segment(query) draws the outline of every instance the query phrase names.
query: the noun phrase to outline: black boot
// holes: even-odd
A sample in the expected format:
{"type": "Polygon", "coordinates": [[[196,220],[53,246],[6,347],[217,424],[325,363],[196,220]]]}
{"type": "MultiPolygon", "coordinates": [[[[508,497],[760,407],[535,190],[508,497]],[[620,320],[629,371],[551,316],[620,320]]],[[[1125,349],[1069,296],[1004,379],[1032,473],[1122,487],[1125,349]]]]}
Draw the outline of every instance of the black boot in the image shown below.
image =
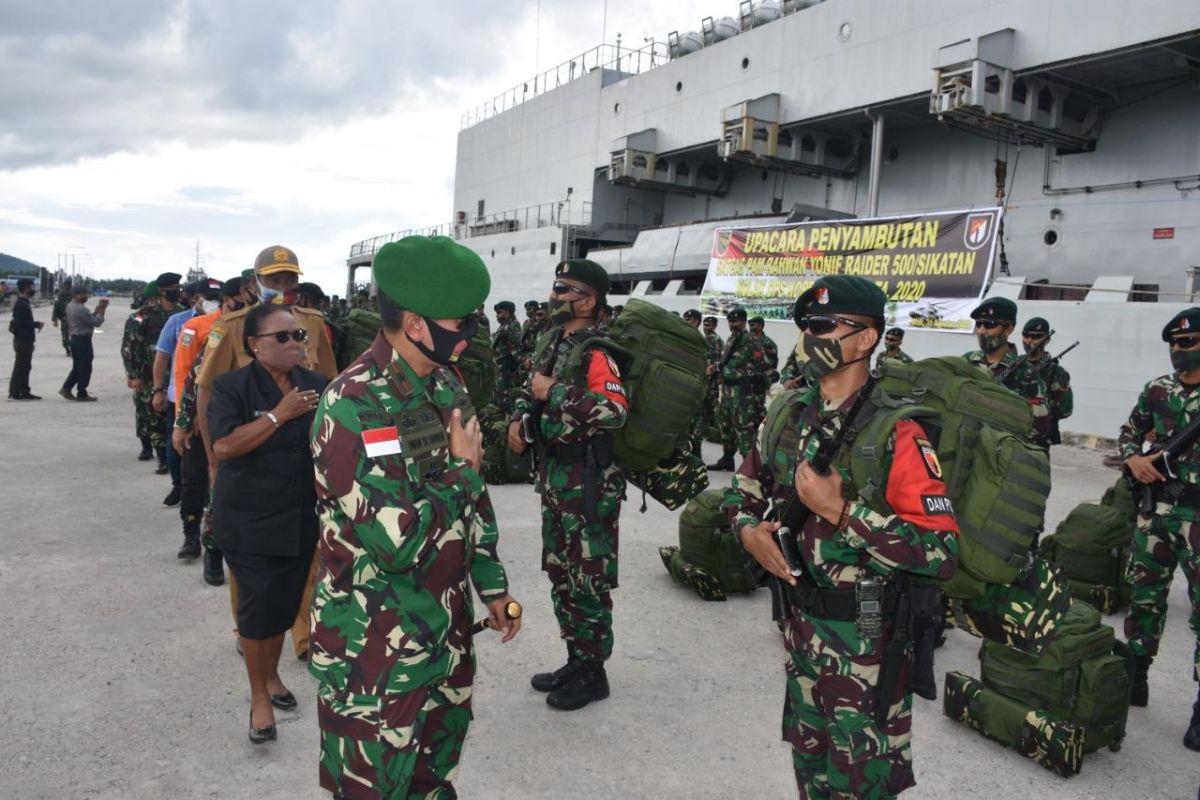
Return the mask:
{"type": "Polygon", "coordinates": [[[1193,710],[1189,726],[1183,738],[1184,745],[1189,749],[1195,751],[1200,751],[1200,695],[1193,705],[1193,710]]]}
{"type": "Polygon", "coordinates": [[[183,526],[184,542],[177,554],[177,558],[191,560],[201,556],[200,528],[200,524],[198,520],[193,521],[185,521],[183,526]]]}
{"type": "Polygon", "coordinates": [[[581,662],[573,656],[568,655],[568,660],[565,665],[552,672],[536,673],[531,680],[531,685],[536,691],[545,692],[552,692],[560,688],[573,678],[578,670],[581,662]]]}
{"type": "Polygon", "coordinates": [[[157,456],[157,465],[155,470],[155,474],[163,475],[168,473],[169,469],[166,460],[166,448],[161,446],[154,448],[157,456]]]}
{"type": "Polygon", "coordinates": [[[220,551],[214,548],[204,547],[203,562],[203,578],[206,583],[212,586],[222,586],[225,582],[225,577],[222,565],[222,556],[220,551]]]}
{"type": "Polygon", "coordinates": [[[581,661],[576,674],[565,685],[547,695],[546,704],[560,710],[576,710],[585,706],[591,702],[606,699],[609,695],[609,687],[603,661],[581,661]]]}
{"type": "Polygon", "coordinates": [[[734,460],[732,452],[725,452],[719,460],[713,464],[707,465],[707,469],[711,471],[734,471],[734,460]]]}
{"type": "Polygon", "coordinates": [[[181,490],[179,485],[173,485],[171,490],[167,496],[163,499],[162,504],[164,507],[171,508],[178,506],[180,504],[181,496],[181,490]]]}
{"type": "Polygon", "coordinates": [[[137,457],[137,461],[148,461],[154,458],[150,441],[148,437],[139,437],[142,445],[142,449],[137,457]]]}
{"type": "Polygon", "coordinates": [[[1134,675],[1130,702],[1131,706],[1144,707],[1148,706],[1148,672],[1154,657],[1146,656],[1134,656],[1134,675]]]}

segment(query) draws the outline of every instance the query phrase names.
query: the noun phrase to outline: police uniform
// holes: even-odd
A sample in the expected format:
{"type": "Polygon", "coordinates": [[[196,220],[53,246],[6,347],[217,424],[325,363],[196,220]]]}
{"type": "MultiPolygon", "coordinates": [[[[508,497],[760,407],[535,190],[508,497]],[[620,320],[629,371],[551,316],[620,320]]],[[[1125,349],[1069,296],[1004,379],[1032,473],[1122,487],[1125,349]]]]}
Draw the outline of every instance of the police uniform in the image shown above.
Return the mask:
{"type": "MultiPolygon", "coordinates": [[[[556,671],[536,674],[531,682],[535,689],[546,692],[549,706],[569,711],[608,696],[609,691],[604,664],[613,650],[612,592],[618,585],[618,522],[626,484],[624,475],[614,461],[612,432],[625,424],[628,402],[616,363],[594,340],[599,336],[594,326],[569,333],[556,326],[539,339],[531,377],[516,398],[513,423],[529,414],[536,430],[537,490],[541,497],[542,537],[542,567],[551,583],[551,597],[561,636],[567,645],[567,664],[556,671]],[[535,401],[531,384],[535,373],[555,377],[545,402],[535,401]]],[[[600,265],[584,260],[568,260],[556,266],[556,276],[575,280],[591,288],[598,308],[609,288],[608,275],[600,265]]],[[[554,325],[563,326],[575,318],[566,301],[556,298],[551,313],[554,325]]]]}
{"type": "MultiPolygon", "coordinates": [[[[1169,589],[1177,564],[1186,576],[1191,612],[1188,622],[1196,639],[1192,680],[1200,679],[1200,448],[1195,443],[1171,463],[1179,483],[1159,488],[1152,514],[1140,517],[1133,539],[1126,577],[1131,587],[1131,602],[1125,621],[1125,633],[1136,660],[1132,704],[1142,706],[1148,703],[1148,669],[1157,652],[1164,629],[1169,589]]],[[[1141,455],[1144,442],[1164,442],[1200,415],[1200,394],[1194,384],[1183,384],[1179,375],[1200,368],[1200,354],[1171,348],[1171,359],[1175,372],[1152,379],[1144,387],[1127,421],[1120,427],[1119,446],[1123,460],[1141,455]]],[[[1200,308],[1191,308],[1177,314],[1162,330],[1163,342],[1171,342],[1177,337],[1200,336],[1200,308]]],[[[1184,742],[1189,749],[1200,750],[1200,700],[1198,696],[1184,742]]],[[[1160,473],[1164,472],[1161,460],[1151,463],[1160,473]]]]}
{"type": "MultiPolygon", "coordinates": [[[[890,508],[872,508],[863,502],[841,455],[833,462],[842,480],[843,509],[833,520],[811,514],[794,535],[806,585],[812,587],[811,602],[789,604],[784,625],[787,688],[783,712],[783,739],[789,743],[801,798],[888,798],[915,784],[911,760],[911,694],[907,685],[911,663],[905,659],[894,674],[884,675],[886,640],[894,626],[886,611],[877,629],[869,629],[856,594],[866,581],[882,581],[881,597],[889,598],[904,585],[899,576],[908,574],[947,579],[957,564],[957,528],[933,449],[917,421],[898,422],[883,456],[891,466],[883,492],[890,508]]],[[[785,392],[775,400],[752,450],[736,473],[725,500],[735,532],[757,524],[767,516],[768,502],[781,503],[791,495],[799,462],[811,459],[822,441],[837,436],[854,413],[856,426],[863,424],[855,409],[861,388],[834,406],[823,401],[819,386],[785,392]],[[778,439],[768,439],[768,430],[783,430],[778,439]]],[[[822,278],[796,301],[796,316],[799,321],[819,297],[822,313],[856,314],[883,319],[885,296],[874,284],[857,277],[835,276],[822,278]]]]}
{"type": "MultiPolygon", "coordinates": [[[[319,579],[313,606],[310,672],[317,680],[321,787],[349,800],[456,796],[452,784],[470,721],[474,664],[469,580],[485,602],[505,599],[507,578],[497,554],[497,524],[487,488],[471,462],[450,453],[448,427],[455,409],[462,410],[464,424],[474,412],[464,387],[447,367],[421,377],[380,333],[371,347],[330,384],[319,403],[311,436],[321,522],[319,579]]],[[[445,237],[410,237],[383,246],[374,257],[373,271],[378,291],[428,320],[464,317],[486,296],[490,280],[479,256],[445,237]]]]}

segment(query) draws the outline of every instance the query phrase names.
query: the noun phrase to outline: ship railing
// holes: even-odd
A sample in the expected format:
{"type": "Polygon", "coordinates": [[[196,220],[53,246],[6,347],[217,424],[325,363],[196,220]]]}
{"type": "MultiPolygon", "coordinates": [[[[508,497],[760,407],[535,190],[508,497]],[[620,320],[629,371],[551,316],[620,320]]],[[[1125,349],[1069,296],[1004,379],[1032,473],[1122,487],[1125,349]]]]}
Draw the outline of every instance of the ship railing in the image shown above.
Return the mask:
{"type": "Polygon", "coordinates": [[[381,235],[352,244],[350,258],[370,256],[385,244],[413,235],[432,236],[449,236],[458,240],[494,234],[556,226],[590,226],[592,216],[592,203],[588,201],[575,202],[565,201],[557,201],[511,209],[491,214],[479,215],[471,219],[461,216],[458,221],[420,228],[412,228],[381,235]]]}
{"type": "Polygon", "coordinates": [[[599,69],[614,71],[626,75],[640,74],[670,61],[667,43],[652,41],[638,49],[621,46],[618,36],[617,45],[602,44],[544,71],[462,114],[460,120],[460,130],[468,128],[599,69]]]}

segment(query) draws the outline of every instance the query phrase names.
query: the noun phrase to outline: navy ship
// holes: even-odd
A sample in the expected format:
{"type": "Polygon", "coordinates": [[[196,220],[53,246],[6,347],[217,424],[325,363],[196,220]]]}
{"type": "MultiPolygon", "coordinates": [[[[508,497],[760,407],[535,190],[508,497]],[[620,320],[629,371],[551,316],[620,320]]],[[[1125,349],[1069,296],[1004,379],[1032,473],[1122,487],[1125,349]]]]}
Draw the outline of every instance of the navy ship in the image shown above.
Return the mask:
{"type": "MultiPolygon", "coordinates": [[[[479,253],[493,272],[493,301],[545,298],[555,262],[582,255],[604,264],[616,280],[611,304],[636,296],[678,311],[700,305],[718,231],[824,220],[853,220],[999,208],[991,268],[979,291],[1018,300],[1021,317],[1045,316],[1056,331],[1051,351],[1082,342],[1063,362],[1072,374],[1077,408],[1063,430],[1086,438],[1113,438],[1146,379],[1170,370],[1159,330],[1178,309],[1195,304],[1200,273],[1200,4],[1193,0],[1148,0],[1138,3],[1085,0],[746,0],[637,49],[604,43],[491,98],[462,116],[457,145],[454,204],[450,219],[420,228],[391,232],[354,244],[348,258],[348,287],[381,244],[412,233],[450,235],[479,253]]],[[[904,346],[915,357],[964,353],[976,344],[970,334],[913,329],[904,346]]],[[[795,326],[780,320],[767,328],[783,350],[795,343],[795,326]]],[[[937,303],[926,303],[908,316],[929,321],[940,315],[937,303]]]]}

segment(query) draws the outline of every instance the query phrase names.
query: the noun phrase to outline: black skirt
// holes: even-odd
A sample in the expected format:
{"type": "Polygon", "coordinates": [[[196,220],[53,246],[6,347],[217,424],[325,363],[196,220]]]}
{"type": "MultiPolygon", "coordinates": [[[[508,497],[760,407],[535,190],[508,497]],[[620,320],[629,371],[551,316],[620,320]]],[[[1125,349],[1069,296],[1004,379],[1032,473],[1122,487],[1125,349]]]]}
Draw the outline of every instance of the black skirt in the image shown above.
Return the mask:
{"type": "Polygon", "coordinates": [[[296,618],[305,589],[315,548],[315,541],[308,546],[302,545],[300,556],[278,556],[227,550],[221,551],[237,581],[238,597],[237,615],[239,632],[242,637],[255,640],[267,639],[283,633],[291,628],[296,618]]]}

